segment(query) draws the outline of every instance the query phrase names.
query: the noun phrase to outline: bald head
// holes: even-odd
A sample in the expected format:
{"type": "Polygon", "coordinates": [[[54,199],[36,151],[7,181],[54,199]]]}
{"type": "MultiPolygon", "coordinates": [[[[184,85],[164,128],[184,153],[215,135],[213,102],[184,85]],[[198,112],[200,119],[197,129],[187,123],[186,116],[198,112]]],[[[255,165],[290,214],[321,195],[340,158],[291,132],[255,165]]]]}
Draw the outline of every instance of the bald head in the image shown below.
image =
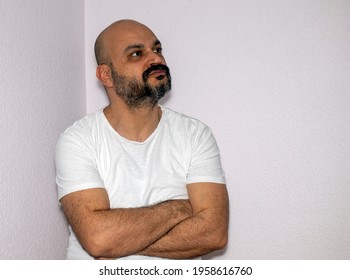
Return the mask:
{"type": "Polygon", "coordinates": [[[146,26],[136,21],[124,19],[125,20],[120,20],[115,22],[110,25],[100,33],[95,42],[95,54],[96,60],[98,65],[103,64],[109,64],[110,62],[111,49],[118,43],[118,40],[120,40],[128,34],[131,34],[136,32],[140,32],[151,33],[154,35],[152,31],[146,26]]]}

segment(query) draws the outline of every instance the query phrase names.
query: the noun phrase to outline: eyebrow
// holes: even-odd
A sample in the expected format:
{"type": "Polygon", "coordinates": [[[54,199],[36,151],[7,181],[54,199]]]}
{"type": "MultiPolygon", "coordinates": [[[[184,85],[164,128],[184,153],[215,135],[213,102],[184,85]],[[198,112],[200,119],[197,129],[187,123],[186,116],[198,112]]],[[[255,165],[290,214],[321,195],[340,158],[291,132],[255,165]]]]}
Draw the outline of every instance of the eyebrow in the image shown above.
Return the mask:
{"type": "MultiPolygon", "coordinates": [[[[126,53],[131,50],[134,49],[142,49],[146,46],[143,44],[131,44],[133,45],[129,45],[124,51],[124,53],[126,53]]],[[[161,45],[161,42],[158,40],[156,40],[153,45],[153,47],[159,45],[161,45]]]]}

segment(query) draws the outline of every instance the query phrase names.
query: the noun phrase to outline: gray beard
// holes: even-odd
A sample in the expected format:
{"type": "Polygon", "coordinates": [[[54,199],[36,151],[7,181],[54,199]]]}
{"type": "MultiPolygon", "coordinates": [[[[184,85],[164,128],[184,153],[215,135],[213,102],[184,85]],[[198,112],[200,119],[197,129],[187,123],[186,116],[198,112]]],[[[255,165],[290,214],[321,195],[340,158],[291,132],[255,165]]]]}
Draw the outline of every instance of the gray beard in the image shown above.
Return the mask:
{"type": "Polygon", "coordinates": [[[122,99],[130,109],[138,109],[150,107],[154,107],[162,97],[170,91],[171,87],[171,79],[170,74],[162,79],[157,86],[151,86],[146,82],[140,81],[135,78],[128,78],[122,75],[118,75],[116,71],[112,70],[112,76],[116,92],[122,99]]]}

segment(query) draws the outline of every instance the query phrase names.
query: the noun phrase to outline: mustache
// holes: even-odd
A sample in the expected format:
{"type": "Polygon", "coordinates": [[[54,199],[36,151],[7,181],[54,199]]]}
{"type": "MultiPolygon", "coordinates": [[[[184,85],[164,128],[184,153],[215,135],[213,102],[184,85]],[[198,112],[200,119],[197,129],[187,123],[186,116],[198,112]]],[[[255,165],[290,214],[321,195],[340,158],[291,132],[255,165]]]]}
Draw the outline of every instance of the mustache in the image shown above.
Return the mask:
{"type": "Polygon", "coordinates": [[[155,64],[157,65],[152,65],[146,70],[144,72],[142,76],[144,82],[145,80],[145,83],[149,76],[152,71],[163,70],[166,72],[166,76],[169,77],[170,73],[170,72],[169,68],[165,65],[161,64],[155,64]]]}

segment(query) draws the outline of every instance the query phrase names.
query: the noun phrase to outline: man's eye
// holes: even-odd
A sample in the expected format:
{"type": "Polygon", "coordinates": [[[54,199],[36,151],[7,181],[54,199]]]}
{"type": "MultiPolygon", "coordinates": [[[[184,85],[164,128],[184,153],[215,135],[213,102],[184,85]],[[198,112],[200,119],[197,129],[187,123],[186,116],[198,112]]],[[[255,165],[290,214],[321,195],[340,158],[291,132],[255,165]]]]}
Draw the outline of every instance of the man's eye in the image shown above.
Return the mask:
{"type": "Polygon", "coordinates": [[[137,57],[142,55],[142,52],[141,51],[138,51],[134,52],[130,55],[133,57],[137,57]]]}
{"type": "Polygon", "coordinates": [[[156,53],[160,53],[161,55],[162,51],[162,48],[160,47],[158,48],[157,48],[153,51],[156,53]]]}

